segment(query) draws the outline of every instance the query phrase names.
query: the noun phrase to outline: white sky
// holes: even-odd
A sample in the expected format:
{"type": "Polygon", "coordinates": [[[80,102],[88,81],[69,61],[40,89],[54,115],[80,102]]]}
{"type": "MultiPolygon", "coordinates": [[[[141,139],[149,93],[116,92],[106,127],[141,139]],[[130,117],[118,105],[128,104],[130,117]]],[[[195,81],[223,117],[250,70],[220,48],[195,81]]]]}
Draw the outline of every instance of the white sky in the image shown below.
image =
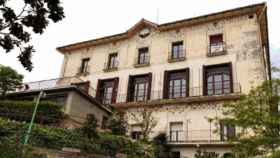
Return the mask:
{"type": "MultiPolygon", "coordinates": [[[[49,26],[43,35],[39,35],[33,36],[32,44],[34,44],[36,51],[33,56],[33,60],[34,68],[32,72],[25,71],[23,67],[17,61],[17,52],[12,52],[6,55],[2,49],[0,52],[0,64],[10,66],[25,76],[24,82],[55,78],[59,77],[60,68],[64,57],[56,51],[56,47],[72,43],[96,38],[123,32],[130,28],[142,18],[155,22],[162,23],[188,18],[243,6],[263,2],[265,0],[104,0],[100,1],[92,0],[62,0],[65,11],[66,17],[64,20],[58,23],[49,25],[49,26]],[[157,9],[159,12],[159,17],[157,22],[157,9]]],[[[268,4],[268,9],[269,31],[271,50],[272,62],[275,64],[280,65],[280,38],[278,37],[280,34],[280,22],[279,18],[280,14],[280,0],[266,0],[268,4]]]]}

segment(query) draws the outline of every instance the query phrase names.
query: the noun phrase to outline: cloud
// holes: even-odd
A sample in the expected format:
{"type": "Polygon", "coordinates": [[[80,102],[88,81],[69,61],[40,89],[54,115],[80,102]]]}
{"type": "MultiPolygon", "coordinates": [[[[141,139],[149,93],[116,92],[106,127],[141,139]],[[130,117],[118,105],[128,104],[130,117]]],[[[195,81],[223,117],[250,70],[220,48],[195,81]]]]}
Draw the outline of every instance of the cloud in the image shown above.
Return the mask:
{"type": "Polygon", "coordinates": [[[272,65],[275,65],[280,66],[280,46],[278,45],[273,45],[273,43],[270,47],[270,51],[271,61],[272,65]]]}

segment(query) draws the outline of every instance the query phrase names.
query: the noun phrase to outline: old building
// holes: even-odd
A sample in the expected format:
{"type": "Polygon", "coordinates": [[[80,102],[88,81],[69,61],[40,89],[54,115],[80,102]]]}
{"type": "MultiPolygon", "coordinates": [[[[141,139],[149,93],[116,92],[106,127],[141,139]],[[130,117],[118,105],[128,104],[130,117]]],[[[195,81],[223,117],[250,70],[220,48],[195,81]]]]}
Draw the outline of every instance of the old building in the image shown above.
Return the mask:
{"type": "MultiPolygon", "coordinates": [[[[230,151],[230,144],[226,141],[235,135],[237,130],[233,127],[227,127],[222,124],[215,124],[211,118],[222,117],[222,106],[224,102],[239,99],[241,94],[247,94],[251,88],[270,78],[270,69],[267,18],[267,8],[265,3],[253,5],[183,20],[162,24],[157,24],[144,19],[140,21],[124,33],[114,35],[92,40],[77,43],[57,48],[58,51],[64,55],[64,61],[60,77],[77,76],[89,82],[91,86],[97,89],[95,97],[104,104],[110,104],[118,109],[123,110],[128,114],[147,108],[153,111],[153,117],[157,118],[157,123],[150,136],[151,138],[161,133],[166,134],[174,155],[178,157],[192,157],[198,148],[217,152],[221,155],[230,151]]],[[[139,124],[128,116],[128,121],[130,125],[129,134],[134,138],[140,137],[139,124]]]]}

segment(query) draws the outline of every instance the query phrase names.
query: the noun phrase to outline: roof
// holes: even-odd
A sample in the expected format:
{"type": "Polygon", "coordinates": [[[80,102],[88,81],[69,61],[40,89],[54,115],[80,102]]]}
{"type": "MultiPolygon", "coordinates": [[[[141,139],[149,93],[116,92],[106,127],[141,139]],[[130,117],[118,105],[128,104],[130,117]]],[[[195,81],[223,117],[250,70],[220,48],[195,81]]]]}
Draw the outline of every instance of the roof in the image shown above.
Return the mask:
{"type": "MultiPolygon", "coordinates": [[[[51,93],[62,92],[66,92],[66,93],[71,91],[75,91],[76,92],[84,98],[88,100],[90,102],[103,110],[104,110],[109,113],[112,113],[111,109],[98,102],[96,99],[80,89],[75,86],[71,85],[67,86],[60,87],[48,88],[42,90],[45,92],[51,94],[51,93]]],[[[17,92],[10,93],[9,92],[8,97],[19,96],[27,96],[38,95],[42,89],[38,89],[34,90],[30,90],[17,92]]]]}
{"type": "MultiPolygon", "coordinates": [[[[263,16],[262,13],[263,9],[266,8],[266,3],[260,3],[258,4],[257,4],[246,6],[220,12],[205,15],[187,19],[161,24],[157,24],[149,21],[145,19],[142,19],[132,27],[125,32],[118,34],[107,36],[104,37],[91,40],[75,43],[59,47],[57,49],[59,52],[64,53],[70,51],[89,47],[107,43],[114,42],[126,39],[130,37],[136,32],[142,28],[145,27],[151,27],[160,31],[166,31],[183,27],[189,26],[196,25],[213,21],[215,21],[227,18],[231,18],[248,14],[257,13],[258,16],[263,16]]],[[[266,25],[265,22],[264,25],[266,25]]]]}

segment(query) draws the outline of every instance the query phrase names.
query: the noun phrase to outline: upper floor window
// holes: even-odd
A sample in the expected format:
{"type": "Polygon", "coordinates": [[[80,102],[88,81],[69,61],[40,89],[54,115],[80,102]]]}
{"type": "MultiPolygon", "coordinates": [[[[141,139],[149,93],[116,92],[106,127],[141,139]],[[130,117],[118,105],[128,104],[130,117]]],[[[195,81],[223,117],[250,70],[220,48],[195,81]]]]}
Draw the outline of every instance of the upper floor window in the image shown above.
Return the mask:
{"type": "Polygon", "coordinates": [[[99,80],[98,83],[96,98],[104,104],[108,104],[115,103],[117,95],[118,79],[119,78],[115,78],[113,79],[99,80]]]}
{"type": "Polygon", "coordinates": [[[204,83],[205,85],[205,89],[204,93],[207,95],[218,95],[232,93],[233,89],[232,88],[232,72],[231,64],[221,64],[223,65],[218,65],[208,66],[204,67],[204,71],[205,79],[204,83]]]}
{"type": "Polygon", "coordinates": [[[82,59],[82,60],[79,73],[87,73],[88,71],[90,58],[86,58],[82,59]]]}
{"type": "Polygon", "coordinates": [[[113,54],[109,54],[108,63],[104,66],[107,66],[104,68],[109,69],[113,69],[118,67],[118,53],[111,53],[113,54]]]}
{"type": "Polygon", "coordinates": [[[178,59],[183,58],[185,57],[185,53],[183,43],[183,41],[176,41],[178,42],[173,42],[172,45],[171,55],[171,59],[178,59]]]}
{"type": "Polygon", "coordinates": [[[223,34],[216,34],[214,35],[210,35],[209,38],[210,43],[209,45],[209,49],[208,56],[212,56],[224,54],[225,52],[225,45],[223,39],[223,34]]]}
{"type": "Polygon", "coordinates": [[[138,51],[138,55],[137,64],[142,64],[140,65],[144,64],[148,64],[149,62],[149,48],[147,47],[143,47],[145,48],[139,48],[138,51]]]}
{"type": "Polygon", "coordinates": [[[174,98],[187,97],[188,95],[188,69],[184,69],[182,70],[170,71],[166,71],[165,74],[165,80],[166,80],[164,85],[164,98],[174,98]]]}
{"type": "Polygon", "coordinates": [[[129,81],[127,99],[129,101],[145,101],[149,99],[150,99],[151,84],[151,80],[152,76],[151,74],[145,74],[147,75],[130,76],[129,81]]]}

